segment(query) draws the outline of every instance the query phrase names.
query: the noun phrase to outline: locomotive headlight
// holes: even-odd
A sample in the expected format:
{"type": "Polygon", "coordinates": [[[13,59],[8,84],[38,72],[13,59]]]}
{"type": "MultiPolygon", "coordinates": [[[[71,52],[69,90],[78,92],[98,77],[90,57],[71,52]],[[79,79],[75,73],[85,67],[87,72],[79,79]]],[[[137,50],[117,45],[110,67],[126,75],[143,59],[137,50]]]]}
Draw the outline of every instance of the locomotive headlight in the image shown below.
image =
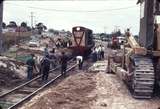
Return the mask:
{"type": "Polygon", "coordinates": [[[80,27],[77,27],[76,30],[79,31],[80,29],[80,27]]]}

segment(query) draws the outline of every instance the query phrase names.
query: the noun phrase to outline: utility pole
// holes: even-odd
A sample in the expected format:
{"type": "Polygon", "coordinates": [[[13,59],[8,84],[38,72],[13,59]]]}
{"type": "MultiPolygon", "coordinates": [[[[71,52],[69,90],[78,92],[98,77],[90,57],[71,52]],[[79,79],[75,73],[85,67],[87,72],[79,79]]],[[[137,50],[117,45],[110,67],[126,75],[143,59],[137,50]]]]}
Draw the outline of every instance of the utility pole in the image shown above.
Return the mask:
{"type": "Polygon", "coordinates": [[[107,27],[105,25],[104,27],[104,32],[106,35],[106,31],[107,27]]]}
{"type": "Polygon", "coordinates": [[[3,17],[3,1],[0,1],[0,55],[3,51],[2,45],[3,43],[2,31],[2,27],[3,17]]]}
{"type": "Polygon", "coordinates": [[[34,23],[35,26],[37,24],[37,20],[35,18],[34,23]]]}
{"type": "Polygon", "coordinates": [[[33,12],[31,12],[31,27],[33,30],[33,19],[34,15],[33,17],[33,12]]]}
{"type": "Polygon", "coordinates": [[[35,13],[31,12],[31,17],[30,15],[31,19],[31,35],[33,35],[33,20],[34,16],[32,15],[35,13]]]}
{"type": "Polygon", "coordinates": [[[121,27],[116,25],[115,26],[115,32],[117,32],[119,27],[121,27]]]}

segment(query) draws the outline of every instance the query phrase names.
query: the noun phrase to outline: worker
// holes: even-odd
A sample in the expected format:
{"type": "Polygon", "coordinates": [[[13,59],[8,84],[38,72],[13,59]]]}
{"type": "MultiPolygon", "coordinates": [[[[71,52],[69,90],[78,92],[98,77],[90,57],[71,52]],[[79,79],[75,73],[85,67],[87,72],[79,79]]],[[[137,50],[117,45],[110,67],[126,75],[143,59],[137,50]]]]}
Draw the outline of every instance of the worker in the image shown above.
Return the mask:
{"type": "Polygon", "coordinates": [[[69,48],[72,44],[72,41],[70,39],[69,42],[69,48]]]}
{"type": "Polygon", "coordinates": [[[105,49],[103,45],[101,45],[101,58],[104,59],[104,51],[105,49]]]}
{"type": "Polygon", "coordinates": [[[79,70],[81,70],[83,65],[83,56],[77,56],[76,58],[78,66],[79,66],[79,70]]]}
{"type": "Polygon", "coordinates": [[[101,53],[102,49],[100,44],[97,49],[98,49],[98,60],[101,60],[101,53]]]}
{"type": "Polygon", "coordinates": [[[95,62],[97,61],[97,55],[96,48],[95,46],[92,52],[92,61],[95,62]]]}
{"type": "Polygon", "coordinates": [[[56,61],[57,59],[55,55],[55,48],[53,48],[51,52],[50,50],[50,54],[49,58],[50,56],[50,63],[51,61],[50,65],[51,63],[51,68],[55,68],[56,66],[56,61]]]}
{"type": "Polygon", "coordinates": [[[49,73],[50,67],[50,62],[49,55],[47,55],[42,59],[41,63],[42,73],[42,81],[47,81],[49,73]]]}
{"type": "Polygon", "coordinates": [[[58,49],[60,48],[60,44],[58,40],[56,43],[57,50],[58,49]]]}
{"type": "Polygon", "coordinates": [[[99,59],[99,51],[98,46],[96,46],[95,51],[96,51],[97,59],[98,61],[99,59]]]}
{"type": "Polygon", "coordinates": [[[71,42],[67,41],[67,47],[70,47],[70,43],[71,42]]]}
{"type": "Polygon", "coordinates": [[[46,47],[44,49],[44,57],[48,55],[49,55],[48,44],[46,44],[46,47]]]}
{"type": "Polygon", "coordinates": [[[128,38],[131,34],[130,33],[130,29],[128,27],[127,30],[125,33],[125,34],[128,38]]]}
{"type": "Polygon", "coordinates": [[[30,80],[32,79],[33,72],[33,68],[35,68],[36,72],[37,70],[35,65],[34,54],[31,54],[31,57],[26,61],[27,67],[27,79],[30,80]]]}
{"type": "Polygon", "coordinates": [[[68,58],[65,54],[64,52],[61,53],[62,55],[60,60],[61,64],[61,75],[66,76],[67,62],[68,58]]]}
{"type": "Polygon", "coordinates": [[[61,66],[61,74],[64,75],[65,75],[67,66],[67,61],[68,57],[66,56],[64,52],[61,52],[61,56],[60,60],[61,66]]]}

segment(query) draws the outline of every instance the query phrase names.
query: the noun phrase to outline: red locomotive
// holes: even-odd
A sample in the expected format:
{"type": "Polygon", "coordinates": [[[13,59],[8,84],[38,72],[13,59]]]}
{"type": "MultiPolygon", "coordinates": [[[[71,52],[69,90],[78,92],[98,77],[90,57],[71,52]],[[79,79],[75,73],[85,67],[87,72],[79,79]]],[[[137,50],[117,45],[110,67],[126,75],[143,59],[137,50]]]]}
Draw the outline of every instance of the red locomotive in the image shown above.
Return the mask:
{"type": "Polygon", "coordinates": [[[94,45],[95,44],[93,40],[93,37],[92,30],[81,26],[75,26],[77,27],[73,27],[72,30],[72,45],[73,53],[76,55],[80,55],[85,56],[89,55],[90,52],[91,54],[91,49],[94,45]]]}

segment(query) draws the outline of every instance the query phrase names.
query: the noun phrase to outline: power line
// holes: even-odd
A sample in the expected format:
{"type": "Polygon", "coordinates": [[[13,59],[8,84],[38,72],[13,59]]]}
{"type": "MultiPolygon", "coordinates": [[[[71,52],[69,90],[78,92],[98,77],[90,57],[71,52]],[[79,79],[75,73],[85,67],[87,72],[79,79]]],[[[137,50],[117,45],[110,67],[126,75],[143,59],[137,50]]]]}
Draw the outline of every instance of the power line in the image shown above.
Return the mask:
{"type": "Polygon", "coordinates": [[[19,6],[24,7],[24,6],[28,8],[41,10],[48,11],[61,12],[105,12],[110,11],[108,12],[113,11],[117,11],[127,9],[134,8],[138,7],[134,5],[134,7],[132,4],[132,6],[117,8],[109,9],[95,10],[68,10],[54,9],[50,9],[38,7],[34,7],[22,5],[10,3],[6,3],[9,4],[11,4],[15,6],[19,6]]]}
{"type": "Polygon", "coordinates": [[[111,11],[115,11],[125,9],[133,8],[134,7],[135,9],[135,6],[131,6],[129,7],[120,8],[112,9],[106,9],[100,10],[96,10],[90,11],[92,10],[64,10],[50,9],[43,8],[35,7],[29,7],[29,8],[42,10],[49,11],[63,12],[102,12],[111,11]]]}

